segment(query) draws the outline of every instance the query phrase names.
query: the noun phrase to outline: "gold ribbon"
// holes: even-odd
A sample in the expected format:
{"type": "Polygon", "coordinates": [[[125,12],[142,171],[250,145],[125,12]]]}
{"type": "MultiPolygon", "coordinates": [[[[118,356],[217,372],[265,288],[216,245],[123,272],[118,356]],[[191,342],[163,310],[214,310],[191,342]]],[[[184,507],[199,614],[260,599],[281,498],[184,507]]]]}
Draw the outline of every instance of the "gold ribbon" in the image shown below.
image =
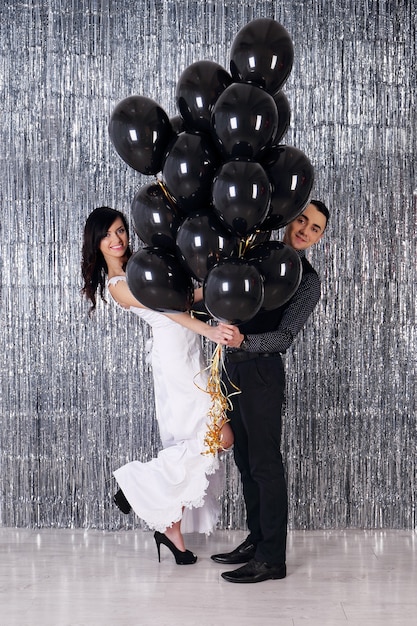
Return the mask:
{"type": "Polygon", "coordinates": [[[164,183],[161,179],[157,178],[156,181],[158,185],[159,185],[163,192],[170,205],[173,205],[173,207],[177,207],[177,203],[176,200],[169,191],[165,184],[164,183]]]}
{"type": "Polygon", "coordinates": [[[240,389],[233,384],[229,378],[229,382],[236,391],[228,395],[225,384],[222,379],[223,361],[223,356],[222,345],[217,344],[212,356],[210,365],[207,368],[210,372],[205,392],[211,396],[211,405],[208,414],[209,421],[207,425],[207,431],[204,439],[204,443],[206,450],[201,454],[210,454],[215,455],[218,451],[223,449],[221,431],[224,425],[231,420],[227,416],[226,412],[233,408],[231,400],[231,396],[241,393],[240,389]]]}

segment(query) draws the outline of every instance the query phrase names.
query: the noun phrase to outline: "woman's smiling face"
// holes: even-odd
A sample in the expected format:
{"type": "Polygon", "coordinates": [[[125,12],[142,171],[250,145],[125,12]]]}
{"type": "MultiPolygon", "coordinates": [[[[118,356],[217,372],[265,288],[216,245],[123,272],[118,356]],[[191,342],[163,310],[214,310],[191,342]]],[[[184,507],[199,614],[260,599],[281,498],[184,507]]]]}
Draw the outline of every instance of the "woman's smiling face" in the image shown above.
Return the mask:
{"type": "Polygon", "coordinates": [[[104,257],[121,258],[125,256],[128,246],[128,236],[122,219],[119,217],[112,224],[100,243],[100,250],[104,257]]]}

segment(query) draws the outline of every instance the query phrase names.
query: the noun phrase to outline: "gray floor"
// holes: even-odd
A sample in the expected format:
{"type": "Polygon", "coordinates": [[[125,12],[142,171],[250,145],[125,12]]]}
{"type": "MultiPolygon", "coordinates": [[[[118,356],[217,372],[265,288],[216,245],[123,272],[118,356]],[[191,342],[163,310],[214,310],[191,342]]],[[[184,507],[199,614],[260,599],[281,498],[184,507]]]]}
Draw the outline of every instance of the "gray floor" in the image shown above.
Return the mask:
{"type": "Polygon", "coordinates": [[[288,575],[286,579],[247,585],[226,583],[219,575],[225,568],[210,561],[210,554],[217,551],[227,551],[244,539],[246,533],[218,531],[209,537],[194,535],[187,536],[187,546],[200,556],[196,565],[177,566],[167,549],[162,546],[161,563],[158,563],[152,533],[140,531],[109,532],[74,530],[36,530],[0,528],[0,625],[5,626],[108,626],[177,626],[245,625],[265,626],[336,626],[340,624],[359,626],[416,626],[417,619],[417,533],[409,531],[342,531],[290,532],[288,543],[288,575]]]}

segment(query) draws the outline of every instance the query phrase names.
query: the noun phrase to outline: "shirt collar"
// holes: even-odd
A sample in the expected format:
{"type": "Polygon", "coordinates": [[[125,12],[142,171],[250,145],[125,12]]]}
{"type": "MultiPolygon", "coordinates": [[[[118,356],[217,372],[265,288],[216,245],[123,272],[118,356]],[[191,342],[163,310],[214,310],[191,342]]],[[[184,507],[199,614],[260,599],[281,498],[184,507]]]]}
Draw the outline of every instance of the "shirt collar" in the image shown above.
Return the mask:
{"type": "Polygon", "coordinates": [[[300,258],[304,258],[305,256],[305,250],[296,250],[296,252],[300,258]]]}

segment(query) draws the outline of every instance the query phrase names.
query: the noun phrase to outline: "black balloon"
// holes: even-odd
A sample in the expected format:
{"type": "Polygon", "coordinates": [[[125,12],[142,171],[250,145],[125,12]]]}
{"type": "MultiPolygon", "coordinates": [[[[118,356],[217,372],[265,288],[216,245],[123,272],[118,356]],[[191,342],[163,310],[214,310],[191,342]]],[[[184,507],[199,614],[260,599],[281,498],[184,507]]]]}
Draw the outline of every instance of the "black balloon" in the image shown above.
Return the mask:
{"type": "Polygon", "coordinates": [[[271,195],[270,212],[261,226],[264,230],[281,228],[297,217],[305,207],[309,200],[314,180],[314,169],[308,157],[301,151],[294,147],[282,145],[271,149],[263,163],[266,172],[271,183],[272,191],[271,195]]]}
{"type": "Polygon", "coordinates": [[[111,115],[109,126],[109,135],[120,157],[132,168],[146,175],[154,174],[160,171],[164,155],[167,147],[174,134],[168,117],[164,110],[152,99],[142,96],[131,96],[118,103],[111,115]]]}
{"type": "Polygon", "coordinates": [[[223,226],[212,211],[207,209],[199,211],[188,216],[179,227],[176,240],[179,254],[185,266],[191,273],[196,280],[203,281],[206,276],[208,271],[217,263],[231,254],[236,245],[237,241],[235,236],[230,234],[223,226]]]}
{"type": "Polygon", "coordinates": [[[289,34],[284,27],[273,19],[265,18],[259,18],[250,22],[239,31],[232,44],[230,55],[230,66],[232,77],[237,81],[251,82],[262,87],[272,94],[277,92],[283,85],[291,72],[294,56],[293,45],[289,34]]]}
{"type": "Polygon", "coordinates": [[[160,184],[156,183],[149,183],[140,188],[134,197],[131,207],[131,213],[135,232],[146,245],[151,246],[157,246],[174,250],[177,232],[182,220],[175,208],[171,206],[160,184]]]}
{"type": "Polygon", "coordinates": [[[211,195],[212,180],[218,164],[218,155],[209,138],[184,132],[180,134],[168,148],[162,170],[162,180],[170,195],[181,210],[188,214],[202,207],[206,206],[211,195]]]}
{"type": "Polygon", "coordinates": [[[185,131],[185,126],[184,121],[181,115],[177,115],[170,118],[170,123],[174,132],[174,133],[179,134],[185,131]]]}
{"type": "Polygon", "coordinates": [[[287,302],[295,293],[300,283],[302,272],[302,267],[300,258],[295,250],[291,247],[281,242],[273,241],[255,245],[246,253],[245,258],[249,263],[255,266],[264,278],[264,297],[262,305],[262,309],[268,311],[278,308],[287,302]]]}
{"type": "Polygon", "coordinates": [[[239,236],[243,237],[252,232],[260,225],[267,215],[269,207],[270,195],[270,185],[268,177],[262,166],[258,162],[240,161],[229,161],[222,166],[214,178],[212,192],[214,209],[226,226],[239,236]]]}
{"type": "Polygon", "coordinates": [[[132,294],[146,307],[157,311],[174,313],[189,310],[193,302],[193,287],[191,279],[184,270],[178,260],[172,253],[157,247],[148,247],[140,250],[132,255],[127,263],[126,272],[127,283],[132,294]]]}
{"type": "Polygon", "coordinates": [[[260,154],[270,146],[278,128],[278,114],[276,105],[272,96],[257,86],[243,83],[234,83],[225,89],[218,99],[214,107],[212,118],[213,136],[226,158],[244,158],[257,160],[260,154]]]}
{"type": "Polygon", "coordinates": [[[210,314],[219,321],[235,324],[241,324],[251,319],[259,311],[263,301],[263,281],[259,272],[254,266],[240,259],[227,259],[214,266],[208,273],[203,285],[203,293],[205,305],[210,314]]]}
{"type": "Polygon", "coordinates": [[[187,129],[193,131],[210,133],[211,129],[211,116],[215,103],[222,92],[232,83],[232,79],[229,73],[220,65],[212,61],[205,60],[195,62],[186,68],[181,75],[178,81],[176,91],[176,100],[178,108],[184,120],[187,129]]]}
{"type": "Polygon", "coordinates": [[[281,140],[289,128],[291,115],[290,106],[287,98],[284,92],[280,91],[272,96],[276,104],[278,113],[278,128],[275,136],[273,142],[274,144],[278,144],[281,140]]]}

